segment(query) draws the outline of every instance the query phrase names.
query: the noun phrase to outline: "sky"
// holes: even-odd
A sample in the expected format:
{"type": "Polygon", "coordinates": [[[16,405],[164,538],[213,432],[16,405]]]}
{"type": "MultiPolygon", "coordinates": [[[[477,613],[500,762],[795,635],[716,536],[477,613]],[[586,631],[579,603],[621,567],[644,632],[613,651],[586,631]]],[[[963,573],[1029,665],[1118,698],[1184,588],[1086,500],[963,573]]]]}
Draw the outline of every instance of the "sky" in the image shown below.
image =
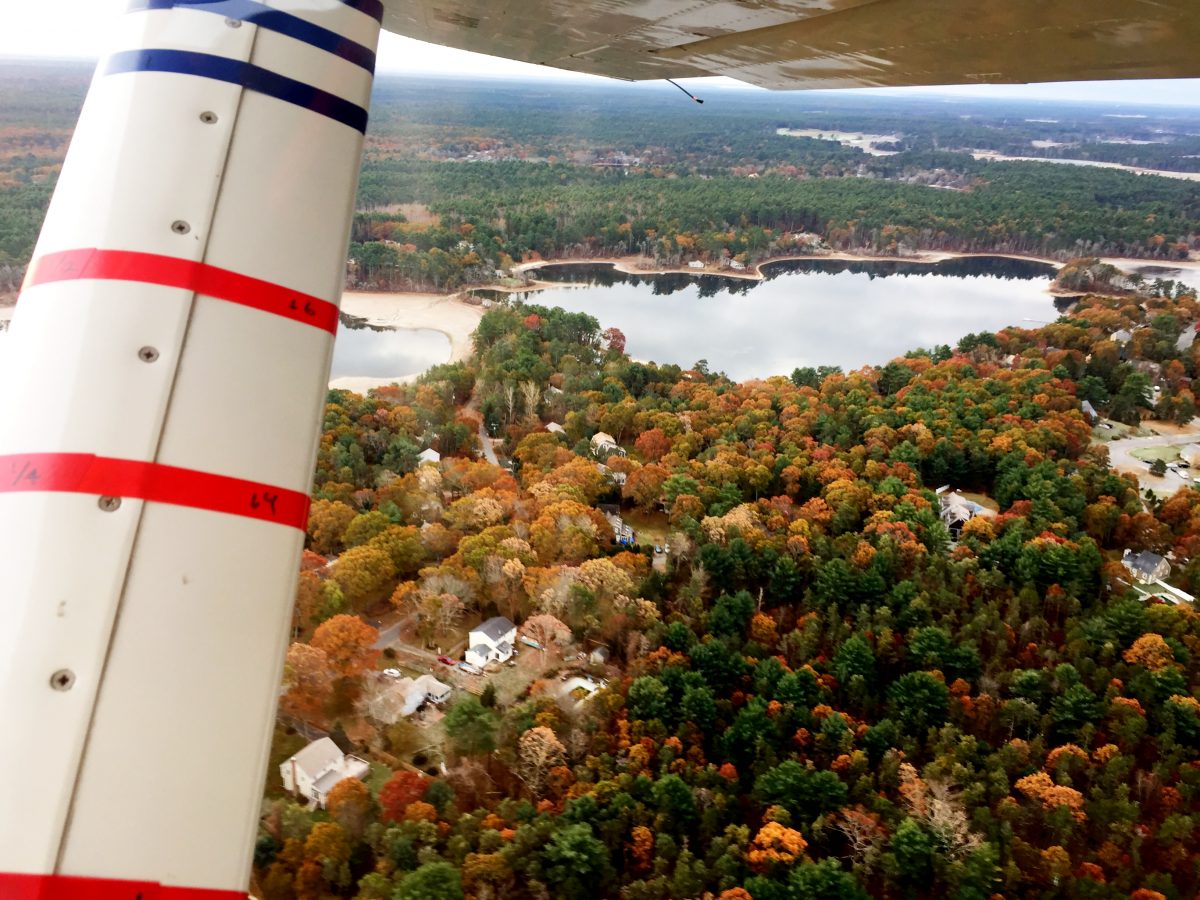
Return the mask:
{"type": "MultiPolygon", "coordinates": [[[[97,59],[103,52],[112,23],[124,10],[129,0],[36,0],[32,2],[0,0],[0,57],[20,57],[97,59]]],[[[905,96],[936,94],[966,98],[1021,98],[1031,100],[1107,101],[1124,104],[1200,106],[1200,79],[1176,80],[977,86],[938,88],[898,88],[870,91],[905,96]]],[[[602,82],[606,80],[442,47],[384,33],[380,45],[376,71],[383,73],[453,74],[482,78],[524,78],[545,80],[602,82]]],[[[694,92],[745,86],[726,78],[687,80],[694,92]]]]}

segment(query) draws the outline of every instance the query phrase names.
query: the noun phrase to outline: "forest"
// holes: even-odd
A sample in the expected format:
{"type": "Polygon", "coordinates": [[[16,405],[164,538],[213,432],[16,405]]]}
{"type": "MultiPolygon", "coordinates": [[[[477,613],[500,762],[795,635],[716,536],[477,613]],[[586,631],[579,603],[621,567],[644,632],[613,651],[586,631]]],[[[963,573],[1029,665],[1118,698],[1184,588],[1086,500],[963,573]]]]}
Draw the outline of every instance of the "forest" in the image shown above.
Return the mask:
{"type": "MultiPolygon", "coordinates": [[[[463,617],[509,616],[549,648],[600,643],[612,649],[607,686],[583,706],[559,703],[553,669],[515,698],[460,693],[446,713],[447,775],[400,766],[371,784],[343,781],[320,812],[271,791],[255,856],[258,885],[267,900],[517,898],[808,900],[812,898],[1123,898],[1181,900],[1200,891],[1200,621],[1192,607],[1142,599],[1120,559],[1126,550],[1171,554],[1175,585],[1200,591],[1200,492],[1187,486],[1168,499],[1140,495],[1135,478],[1114,472],[1079,408],[1085,396],[1111,415],[1193,417],[1200,348],[1176,349],[1180,330],[1200,317],[1194,293],[1145,285],[1122,296],[1087,296],[1052,325],[977,334],[858,371],[808,370],[738,385],[705,369],[638,364],[623,353],[624,337],[586,315],[515,302],[488,310],[478,327],[475,358],[367,396],[330,392],[282,710],[333,727],[359,714],[379,659],[374,630],[357,616],[382,604],[417,613],[428,635],[463,617]],[[652,565],[652,549],[615,546],[600,505],[666,521],[668,565],[652,565]],[[973,518],[951,535],[932,488],[945,484],[993,498],[997,514],[973,518]],[[476,461],[474,395],[498,422],[511,470],[476,461]],[[629,451],[596,463],[589,438],[600,429],[629,451]],[[440,466],[417,465],[417,449],[430,443],[444,454],[440,466]],[[1122,328],[1135,335],[1122,353],[1110,335],[1122,328]],[[1159,365],[1157,398],[1143,369],[1159,365]]],[[[386,759],[402,732],[393,726],[363,740],[357,751],[386,759]]],[[[1078,260],[1072,278],[1105,276],[1095,260],[1078,260]]]]}
{"type": "MultiPolygon", "coordinates": [[[[1128,113],[1121,107],[984,101],[946,103],[851,93],[718,90],[701,108],[667,85],[565,85],[380,76],[376,81],[346,279],[353,288],[450,291],[491,281],[528,259],[638,255],[662,267],[697,258],[718,266],[733,259],[743,265],[822,247],[899,257],[923,250],[1007,252],[1055,258],[1106,255],[1168,260],[1181,258],[1200,241],[1200,183],[1081,166],[975,160],[972,149],[1028,156],[1068,156],[1195,171],[1200,118],[1186,109],[1128,113]],[[780,128],[859,131],[887,137],[883,156],[828,140],[779,134],[780,128]]],[[[85,67],[6,62],[0,75],[0,293],[15,292],[30,254],[89,79],[85,67]]]]}

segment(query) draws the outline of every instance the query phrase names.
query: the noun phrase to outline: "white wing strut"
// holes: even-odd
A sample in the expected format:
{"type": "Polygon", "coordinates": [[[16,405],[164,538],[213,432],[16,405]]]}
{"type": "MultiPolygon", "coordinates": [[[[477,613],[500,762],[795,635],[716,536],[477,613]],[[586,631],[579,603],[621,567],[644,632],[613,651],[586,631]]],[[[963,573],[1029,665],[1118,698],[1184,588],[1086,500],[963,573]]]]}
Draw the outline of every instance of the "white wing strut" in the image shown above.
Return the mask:
{"type": "Polygon", "coordinates": [[[376,0],[136,0],[117,47],[97,70],[54,197],[0,363],[0,710],[0,768],[7,776],[0,816],[0,897],[213,900],[245,896],[328,373],[378,32],[376,0]]]}

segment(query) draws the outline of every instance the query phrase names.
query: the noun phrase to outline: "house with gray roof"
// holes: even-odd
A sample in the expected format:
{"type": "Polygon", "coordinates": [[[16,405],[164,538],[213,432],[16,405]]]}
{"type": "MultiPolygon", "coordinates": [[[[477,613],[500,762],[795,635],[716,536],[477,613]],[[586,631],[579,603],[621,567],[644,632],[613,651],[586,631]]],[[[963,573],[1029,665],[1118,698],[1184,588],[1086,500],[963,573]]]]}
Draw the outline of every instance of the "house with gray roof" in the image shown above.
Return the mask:
{"type": "Polygon", "coordinates": [[[335,785],[348,778],[364,779],[370,769],[368,763],[360,758],[344,754],[330,737],[325,737],[311,743],[280,765],[280,772],[284,788],[296,796],[305,798],[319,809],[324,809],[329,794],[335,785]]]}
{"type": "Polygon", "coordinates": [[[517,627],[507,617],[497,616],[485,621],[471,630],[468,637],[468,648],[463,657],[467,663],[482,668],[489,662],[506,662],[513,654],[513,646],[516,639],[517,627]]]}
{"type": "Polygon", "coordinates": [[[1121,562],[1137,582],[1148,583],[1164,580],[1170,575],[1171,569],[1170,563],[1163,557],[1149,551],[1142,551],[1135,554],[1126,548],[1121,562]]]}

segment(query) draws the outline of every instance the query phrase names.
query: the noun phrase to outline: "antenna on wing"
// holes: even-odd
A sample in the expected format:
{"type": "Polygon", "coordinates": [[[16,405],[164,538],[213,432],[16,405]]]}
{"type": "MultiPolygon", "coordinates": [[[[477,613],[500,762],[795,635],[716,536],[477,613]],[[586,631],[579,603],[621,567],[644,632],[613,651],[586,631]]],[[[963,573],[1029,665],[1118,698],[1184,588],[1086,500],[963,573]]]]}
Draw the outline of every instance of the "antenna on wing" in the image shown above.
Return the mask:
{"type": "Polygon", "coordinates": [[[676,87],[696,103],[703,105],[704,101],[692,94],[679,84],[671,79],[667,78],[666,81],[676,87]]]}

